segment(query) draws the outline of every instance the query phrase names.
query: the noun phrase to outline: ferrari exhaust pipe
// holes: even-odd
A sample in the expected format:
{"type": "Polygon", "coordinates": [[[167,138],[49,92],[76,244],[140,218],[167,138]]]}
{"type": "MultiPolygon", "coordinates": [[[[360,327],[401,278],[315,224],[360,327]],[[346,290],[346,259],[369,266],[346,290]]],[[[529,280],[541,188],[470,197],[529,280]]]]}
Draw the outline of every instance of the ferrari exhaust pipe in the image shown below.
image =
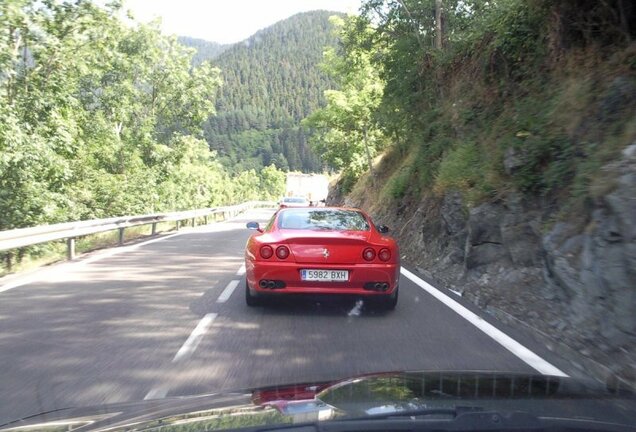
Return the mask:
{"type": "Polygon", "coordinates": [[[382,284],[380,283],[375,283],[374,287],[376,291],[377,289],[378,291],[382,289],[382,284]]]}
{"type": "Polygon", "coordinates": [[[286,285],[284,281],[278,280],[271,280],[263,279],[259,281],[259,287],[262,289],[282,289],[286,287],[286,285]]]}
{"type": "Polygon", "coordinates": [[[388,289],[388,284],[386,283],[382,283],[382,290],[385,291],[388,289]]]}

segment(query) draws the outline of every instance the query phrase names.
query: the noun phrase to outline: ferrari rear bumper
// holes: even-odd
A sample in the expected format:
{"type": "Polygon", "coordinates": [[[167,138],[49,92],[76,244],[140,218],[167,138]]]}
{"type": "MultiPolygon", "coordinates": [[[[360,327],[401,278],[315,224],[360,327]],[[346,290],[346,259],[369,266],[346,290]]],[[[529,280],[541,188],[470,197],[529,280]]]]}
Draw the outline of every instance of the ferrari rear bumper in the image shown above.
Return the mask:
{"type": "Polygon", "coordinates": [[[246,260],[246,275],[249,286],[254,293],[262,294],[266,293],[277,294],[325,294],[366,295],[371,296],[392,294],[398,285],[399,279],[399,264],[395,263],[384,264],[380,263],[339,265],[309,264],[286,263],[278,261],[268,262],[246,260]],[[301,280],[301,273],[302,269],[317,270],[344,270],[348,272],[348,280],[336,282],[322,282],[301,280]]]}

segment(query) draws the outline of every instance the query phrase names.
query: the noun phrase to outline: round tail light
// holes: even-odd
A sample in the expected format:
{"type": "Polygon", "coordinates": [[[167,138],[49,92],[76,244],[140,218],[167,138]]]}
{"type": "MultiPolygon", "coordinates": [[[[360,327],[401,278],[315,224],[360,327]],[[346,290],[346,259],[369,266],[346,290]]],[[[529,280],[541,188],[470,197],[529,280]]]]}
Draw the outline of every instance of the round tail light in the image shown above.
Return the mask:
{"type": "Polygon", "coordinates": [[[290,252],[288,248],[285,246],[279,246],[276,250],[276,256],[280,259],[285,259],[289,256],[290,252]]]}
{"type": "Polygon", "coordinates": [[[391,256],[391,253],[389,249],[385,248],[384,248],[379,251],[378,256],[381,261],[386,261],[390,260],[391,256]]]}
{"type": "Polygon", "coordinates": [[[260,248],[260,253],[261,257],[267,259],[271,258],[273,254],[273,250],[270,246],[266,245],[265,245],[260,248]]]}
{"type": "Polygon", "coordinates": [[[367,261],[372,261],[375,257],[376,253],[375,253],[374,249],[370,248],[365,248],[363,252],[363,258],[367,261]]]}

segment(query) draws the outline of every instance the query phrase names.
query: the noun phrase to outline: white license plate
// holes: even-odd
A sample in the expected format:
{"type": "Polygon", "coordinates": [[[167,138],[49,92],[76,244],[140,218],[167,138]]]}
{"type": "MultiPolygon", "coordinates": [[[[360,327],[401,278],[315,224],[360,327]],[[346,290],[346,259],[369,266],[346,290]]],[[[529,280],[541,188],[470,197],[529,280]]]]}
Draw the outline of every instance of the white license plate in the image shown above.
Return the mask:
{"type": "Polygon", "coordinates": [[[334,282],[335,281],[348,281],[348,271],[344,270],[313,269],[304,269],[300,270],[301,280],[306,281],[334,282]]]}

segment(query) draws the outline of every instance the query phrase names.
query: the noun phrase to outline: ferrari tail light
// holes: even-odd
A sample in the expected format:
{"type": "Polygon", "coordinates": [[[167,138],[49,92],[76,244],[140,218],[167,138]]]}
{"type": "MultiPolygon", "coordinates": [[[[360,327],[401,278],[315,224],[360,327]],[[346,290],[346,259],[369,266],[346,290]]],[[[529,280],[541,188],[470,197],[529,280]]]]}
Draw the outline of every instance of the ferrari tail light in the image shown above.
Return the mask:
{"type": "Polygon", "coordinates": [[[386,261],[390,260],[391,256],[391,253],[389,249],[385,248],[384,248],[379,251],[378,256],[381,261],[386,261]]]}
{"type": "Polygon", "coordinates": [[[279,246],[276,250],[276,256],[280,259],[286,259],[290,254],[290,253],[289,249],[285,246],[279,246]]]}
{"type": "Polygon", "coordinates": [[[367,261],[372,261],[375,257],[376,254],[374,249],[370,248],[366,248],[363,252],[363,258],[367,261]]]}
{"type": "Polygon", "coordinates": [[[273,254],[273,250],[271,246],[265,245],[260,248],[260,253],[261,257],[267,259],[271,258],[273,254]]]}

